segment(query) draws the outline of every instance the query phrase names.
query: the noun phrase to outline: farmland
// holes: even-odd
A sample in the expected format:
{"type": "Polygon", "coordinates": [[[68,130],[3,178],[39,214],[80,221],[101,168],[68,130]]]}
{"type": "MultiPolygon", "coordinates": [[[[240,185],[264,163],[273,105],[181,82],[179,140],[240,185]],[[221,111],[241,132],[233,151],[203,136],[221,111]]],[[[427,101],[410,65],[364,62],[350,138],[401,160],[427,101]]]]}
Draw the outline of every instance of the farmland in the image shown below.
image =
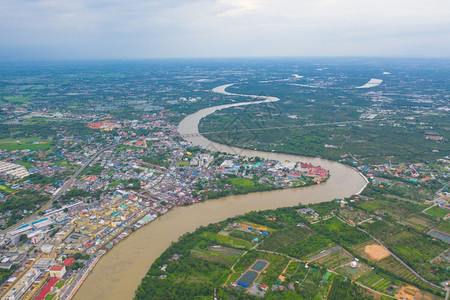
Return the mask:
{"type": "MultiPolygon", "coordinates": [[[[441,295],[437,289],[423,282],[365,233],[335,217],[312,224],[305,222],[297,207],[250,213],[246,215],[220,222],[220,226],[214,224],[193,233],[186,237],[190,242],[178,241],[152,266],[143,282],[142,289],[159,293],[158,276],[168,276],[164,285],[171,286],[175,293],[183,293],[171,285],[182,283],[182,288],[192,284],[190,290],[200,291],[213,283],[220,287],[218,294],[225,298],[253,299],[255,295],[263,296],[268,299],[284,299],[288,297],[296,297],[300,299],[321,299],[328,294],[328,299],[340,299],[338,295],[355,293],[357,299],[370,298],[372,292],[363,290],[363,286],[393,296],[406,286],[412,286],[422,294],[426,294],[426,290],[441,295]],[[258,259],[269,263],[262,272],[256,271],[254,281],[248,282],[251,286],[236,290],[236,283],[258,259]],[[170,255],[177,252],[184,253],[178,262],[169,261],[170,255]],[[168,264],[167,271],[160,272],[163,264],[168,264]],[[362,287],[355,286],[350,280],[356,280],[362,287]],[[254,236],[260,238],[255,244],[254,236]]],[[[357,216],[367,214],[373,221],[363,223],[364,228],[384,241],[389,248],[417,270],[422,273],[431,266],[429,261],[443,249],[440,241],[432,245],[432,250],[425,254],[423,247],[431,244],[426,235],[416,232],[405,226],[394,226],[391,220],[378,220],[368,213],[349,208],[341,208],[345,216],[350,217],[355,212],[357,216]]],[[[433,276],[425,277],[434,282],[442,279],[443,273],[434,272],[433,276]]],[[[435,260],[434,269],[438,270],[441,264],[441,260],[435,260]]],[[[330,214],[331,210],[322,208],[322,212],[330,214]]],[[[342,213],[338,209],[334,206],[335,213],[342,213]]]]}
{"type": "Polygon", "coordinates": [[[445,209],[443,209],[439,207],[433,207],[427,210],[426,211],[427,214],[440,218],[442,218],[446,216],[450,211],[445,209]]]}

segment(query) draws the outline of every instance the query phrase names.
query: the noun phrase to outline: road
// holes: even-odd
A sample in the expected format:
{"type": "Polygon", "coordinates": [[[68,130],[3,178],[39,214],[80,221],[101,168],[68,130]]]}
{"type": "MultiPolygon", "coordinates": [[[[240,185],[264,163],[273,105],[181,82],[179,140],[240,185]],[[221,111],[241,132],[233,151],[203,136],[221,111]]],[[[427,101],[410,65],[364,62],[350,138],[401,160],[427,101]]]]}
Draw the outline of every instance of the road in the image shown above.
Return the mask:
{"type": "Polygon", "coordinates": [[[40,209],[25,219],[18,223],[4,230],[3,232],[8,232],[26,224],[30,222],[39,212],[47,209],[55,200],[59,200],[62,195],[69,189],[72,184],[76,179],[78,175],[80,175],[89,164],[97,157],[104,152],[115,148],[118,145],[113,145],[98,151],[93,155],[73,174],[63,185],[51,198],[47,203],[43,205],[40,209]]]}
{"type": "Polygon", "coordinates": [[[57,201],[70,187],[71,185],[76,179],[93,160],[101,154],[116,147],[116,145],[113,145],[98,151],[93,155],[75,172],[52,197],[48,203],[47,202],[46,206],[50,205],[53,201],[57,201]]]}

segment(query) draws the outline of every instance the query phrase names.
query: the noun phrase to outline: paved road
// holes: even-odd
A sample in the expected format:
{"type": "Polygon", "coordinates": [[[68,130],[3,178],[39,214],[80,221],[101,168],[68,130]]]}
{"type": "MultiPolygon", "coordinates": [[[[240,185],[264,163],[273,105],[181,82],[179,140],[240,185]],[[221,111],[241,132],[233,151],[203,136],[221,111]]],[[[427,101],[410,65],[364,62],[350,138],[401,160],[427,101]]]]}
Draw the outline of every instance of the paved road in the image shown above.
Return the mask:
{"type": "Polygon", "coordinates": [[[47,206],[56,200],[57,201],[70,187],[72,183],[76,180],[77,176],[83,172],[86,167],[96,158],[101,154],[116,147],[116,145],[113,145],[98,151],[93,155],[75,172],[64,184],[58,191],[58,192],[54,194],[47,205],[47,206]]]}
{"type": "Polygon", "coordinates": [[[28,223],[37,215],[39,211],[43,211],[52,205],[53,201],[59,200],[62,195],[68,190],[79,174],[81,174],[88,165],[97,157],[104,152],[115,148],[118,145],[113,145],[98,151],[93,155],[75,172],[51,198],[47,203],[43,205],[43,207],[30,216],[18,223],[4,230],[3,232],[8,232],[28,223]]]}

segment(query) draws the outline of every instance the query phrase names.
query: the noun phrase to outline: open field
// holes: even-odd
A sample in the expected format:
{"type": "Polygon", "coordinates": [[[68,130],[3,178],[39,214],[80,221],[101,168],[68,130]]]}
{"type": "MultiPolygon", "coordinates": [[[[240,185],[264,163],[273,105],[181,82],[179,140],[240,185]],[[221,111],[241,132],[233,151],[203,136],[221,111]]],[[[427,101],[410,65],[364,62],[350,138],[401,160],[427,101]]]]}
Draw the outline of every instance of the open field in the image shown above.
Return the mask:
{"type": "Polygon", "coordinates": [[[0,191],[3,191],[9,193],[13,193],[16,191],[6,186],[2,185],[0,185],[0,191]]]}
{"type": "Polygon", "coordinates": [[[326,268],[333,269],[341,265],[347,264],[348,263],[353,260],[353,256],[343,249],[323,257],[319,259],[314,261],[314,264],[317,264],[325,266],[326,268]]]}
{"type": "Polygon", "coordinates": [[[232,247],[235,248],[245,249],[249,249],[254,246],[253,245],[252,243],[247,241],[227,236],[225,236],[209,232],[203,232],[201,235],[202,237],[212,241],[219,244],[232,247]]]}
{"type": "Polygon", "coordinates": [[[276,231],[275,229],[269,228],[269,227],[254,223],[246,221],[244,221],[239,223],[238,223],[241,227],[248,228],[250,227],[251,228],[262,231],[266,231],[271,233],[276,231]]]}
{"type": "Polygon", "coordinates": [[[395,295],[395,297],[399,299],[416,300],[422,300],[441,299],[427,292],[422,291],[417,288],[413,286],[407,285],[408,286],[403,286],[399,289],[395,295]]]}
{"type": "Polygon", "coordinates": [[[209,251],[208,251],[197,249],[193,250],[192,251],[192,255],[193,255],[198,258],[203,259],[210,262],[222,264],[226,266],[231,266],[234,262],[234,258],[232,257],[223,255],[209,251]]]}
{"type": "Polygon", "coordinates": [[[364,250],[367,255],[371,258],[376,261],[378,261],[385,258],[389,256],[390,254],[385,248],[380,245],[376,244],[372,244],[374,245],[367,245],[364,250]]]}
{"type": "Polygon", "coordinates": [[[25,149],[34,150],[49,149],[52,145],[50,141],[44,140],[40,140],[36,138],[23,138],[19,139],[1,139],[0,142],[0,149],[11,150],[23,150],[25,149]]]}
{"type": "Polygon", "coordinates": [[[439,218],[442,218],[446,216],[446,215],[450,213],[450,211],[436,206],[426,210],[427,215],[428,214],[439,218]]]}

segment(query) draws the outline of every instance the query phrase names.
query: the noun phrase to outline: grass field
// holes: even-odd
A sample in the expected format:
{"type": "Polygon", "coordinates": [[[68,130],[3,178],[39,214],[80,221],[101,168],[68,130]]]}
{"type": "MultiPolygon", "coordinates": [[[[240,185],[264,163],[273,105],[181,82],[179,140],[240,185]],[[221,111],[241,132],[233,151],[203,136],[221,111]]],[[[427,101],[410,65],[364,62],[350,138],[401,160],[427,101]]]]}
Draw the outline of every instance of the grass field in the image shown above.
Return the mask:
{"type": "Polygon", "coordinates": [[[238,188],[246,188],[253,187],[254,185],[254,181],[250,179],[246,178],[228,178],[227,181],[238,188]]]}
{"type": "Polygon", "coordinates": [[[326,268],[333,269],[341,265],[348,263],[353,260],[353,256],[343,249],[340,250],[335,252],[331,254],[314,261],[314,264],[317,264],[325,266],[326,268]]]}
{"type": "Polygon", "coordinates": [[[193,255],[198,258],[203,259],[210,262],[222,264],[226,266],[231,266],[234,262],[235,258],[234,258],[230,256],[222,255],[218,253],[215,253],[211,251],[204,250],[198,249],[194,249],[196,250],[192,250],[192,255],[193,255]]]}
{"type": "Polygon", "coordinates": [[[12,193],[16,191],[6,186],[2,185],[0,185],[0,191],[5,191],[3,192],[12,193]]]}
{"type": "Polygon", "coordinates": [[[28,101],[31,97],[29,96],[17,97],[11,96],[8,96],[4,97],[4,99],[11,103],[23,103],[28,101]]]}
{"type": "Polygon", "coordinates": [[[249,249],[255,245],[247,241],[227,236],[224,236],[210,232],[202,232],[201,236],[218,244],[241,249],[249,249]]]}
{"type": "Polygon", "coordinates": [[[427,215],[428,214],[439,218],[442,218],[446,216],[450,211],[447,210],[436,206],[426,210],[427,215]]]}
{"type": "Polygon", "coordinates": [[[23,150],[25,149],[34,150],[49,149],[52,145],[50,141],[44,140],[40,140],[36,138],[24,138],[19,140],[13,139],[4,139],[0,140],[0,149],[9,150],[23,150]]]}

